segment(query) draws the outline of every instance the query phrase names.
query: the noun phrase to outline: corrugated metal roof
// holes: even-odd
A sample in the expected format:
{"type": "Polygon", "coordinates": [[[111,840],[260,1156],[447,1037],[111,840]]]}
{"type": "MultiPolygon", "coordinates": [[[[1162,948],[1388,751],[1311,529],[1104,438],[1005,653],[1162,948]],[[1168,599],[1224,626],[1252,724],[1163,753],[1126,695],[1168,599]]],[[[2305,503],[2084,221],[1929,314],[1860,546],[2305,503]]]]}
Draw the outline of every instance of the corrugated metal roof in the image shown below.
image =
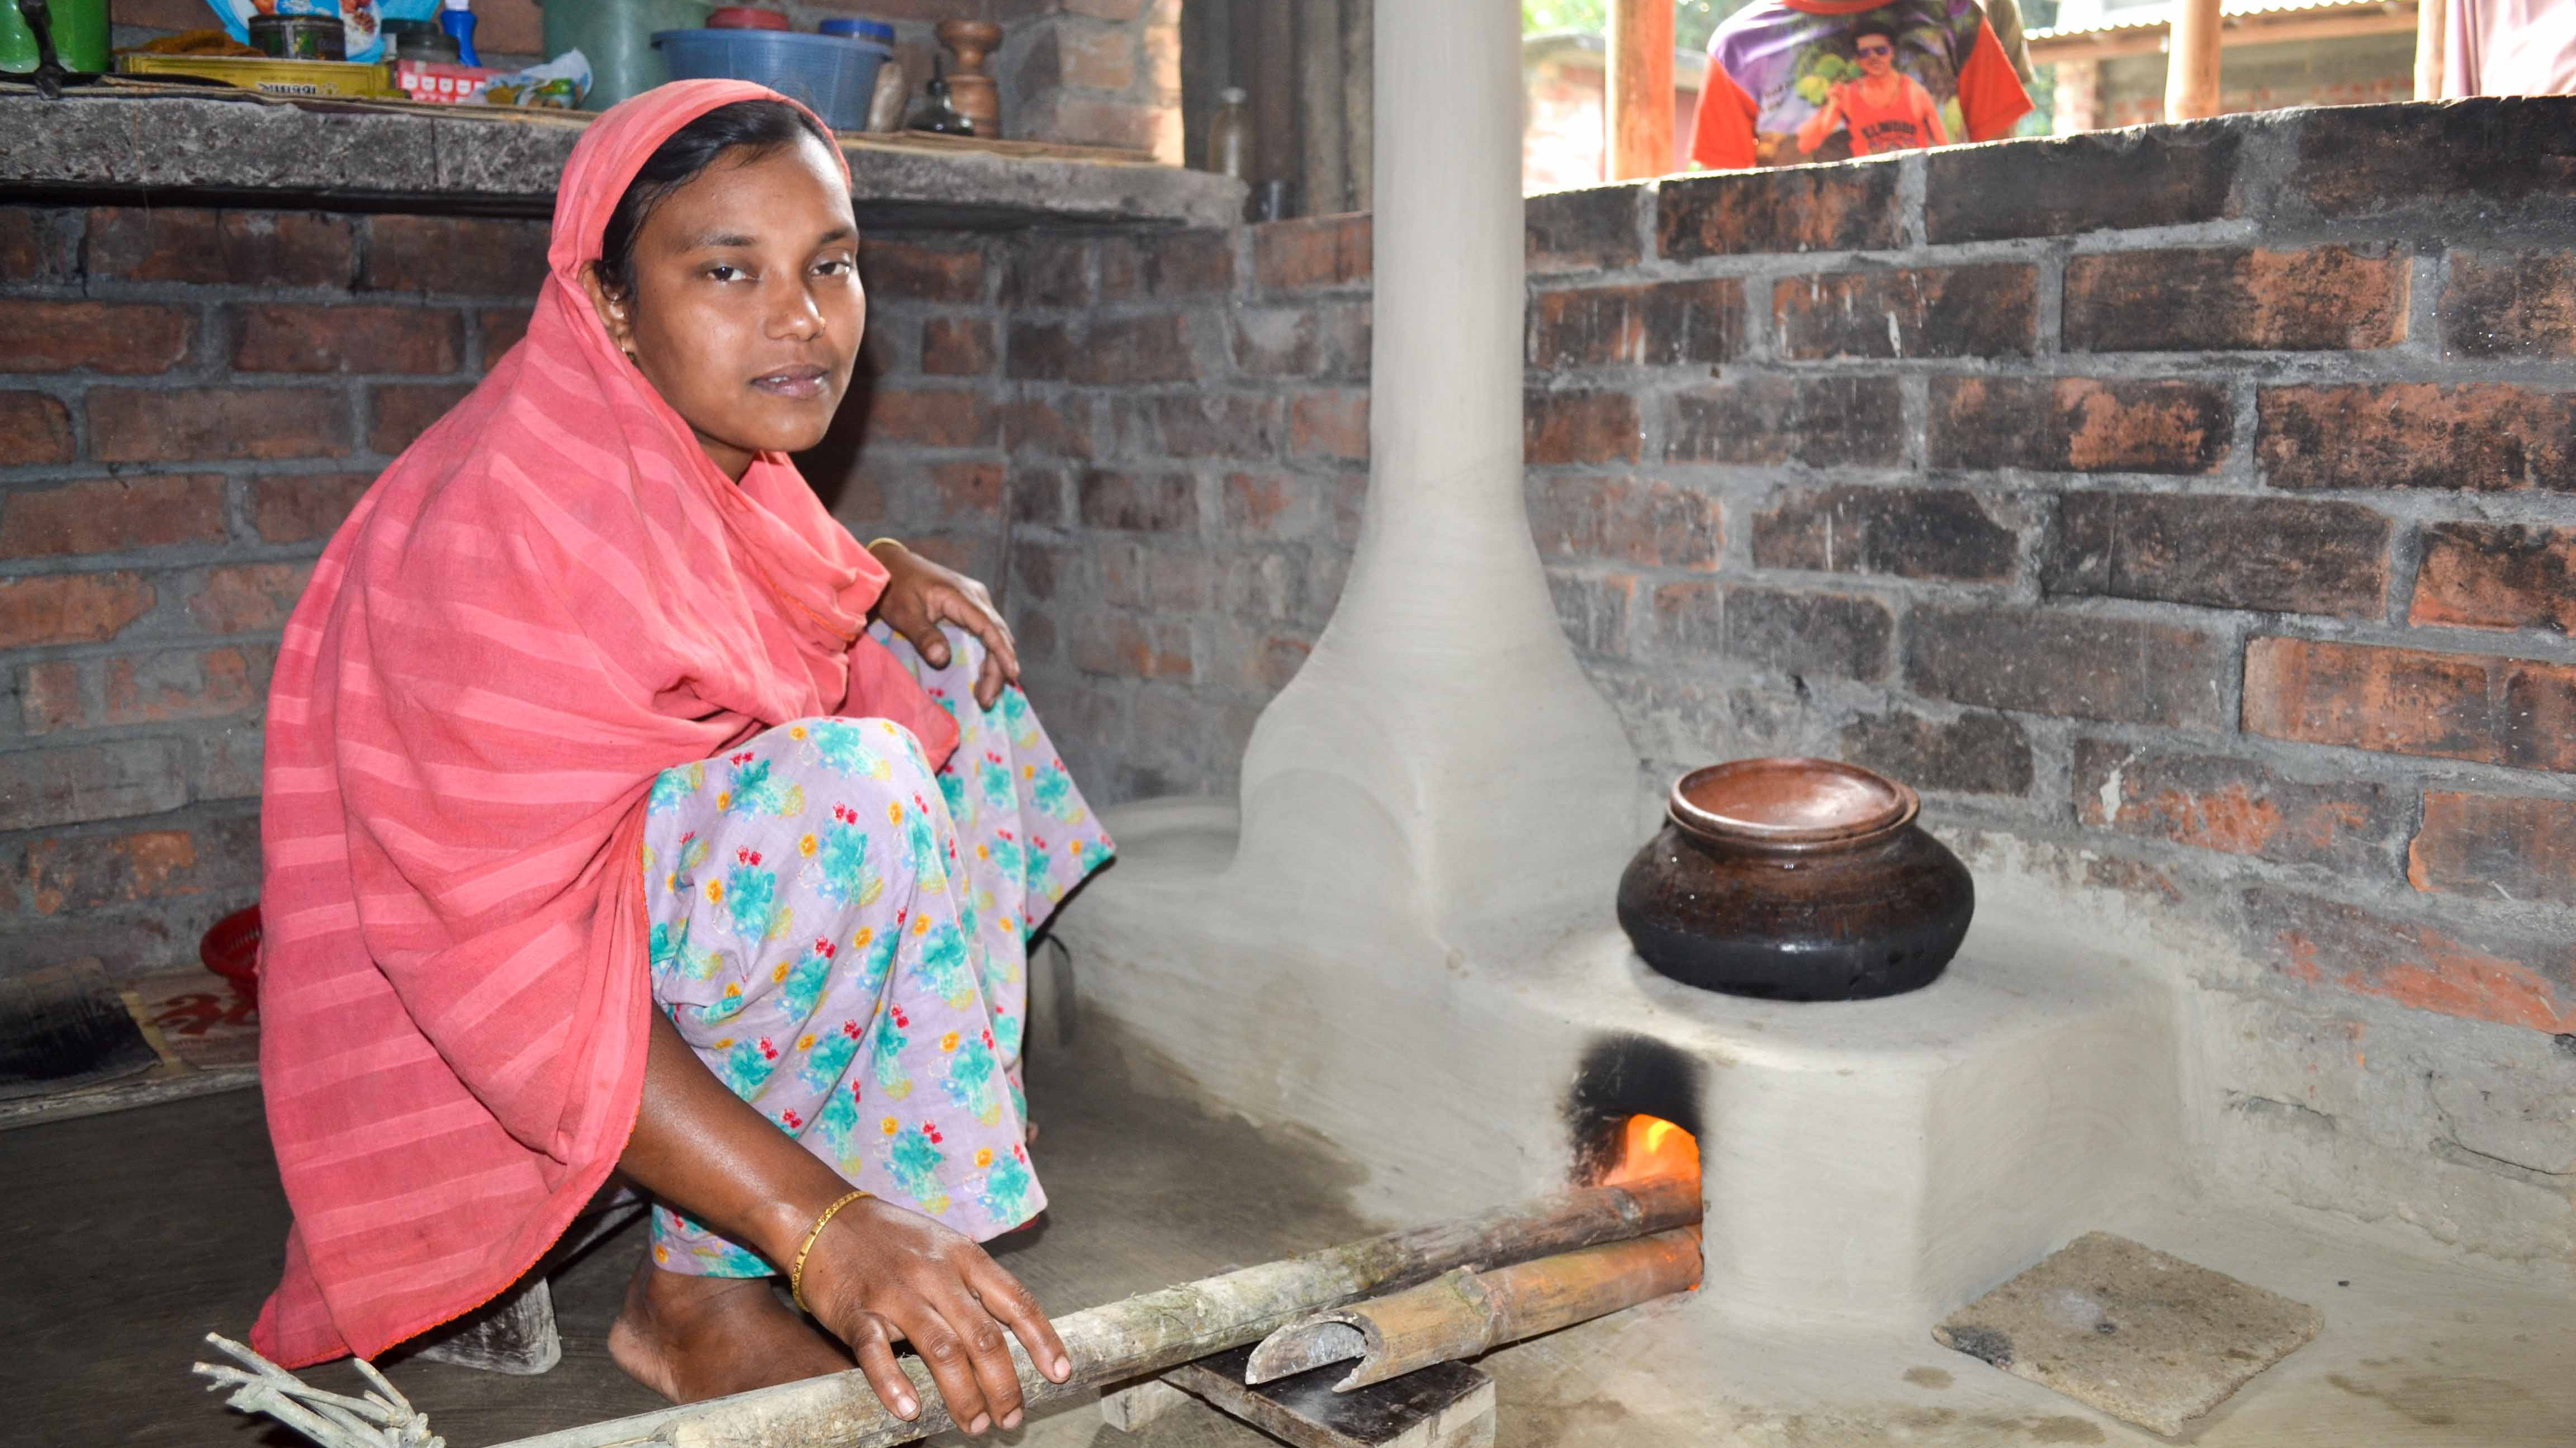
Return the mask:
{"type": "MultiPolygon", "coordinates": [[[[2376,12],[2413,13],[2416,8],[2414,0],[2222,0],[2221,11],[2223,18],[2250,17],[2304,12],[2366,14],[2376,12]]],[[[2170,7],[2143,7],[2132,17],[2089,26],[2027,30],[2026,38],[2033,42],[2100,34],[2161,29],[2167,25],[2170,7]]]]}

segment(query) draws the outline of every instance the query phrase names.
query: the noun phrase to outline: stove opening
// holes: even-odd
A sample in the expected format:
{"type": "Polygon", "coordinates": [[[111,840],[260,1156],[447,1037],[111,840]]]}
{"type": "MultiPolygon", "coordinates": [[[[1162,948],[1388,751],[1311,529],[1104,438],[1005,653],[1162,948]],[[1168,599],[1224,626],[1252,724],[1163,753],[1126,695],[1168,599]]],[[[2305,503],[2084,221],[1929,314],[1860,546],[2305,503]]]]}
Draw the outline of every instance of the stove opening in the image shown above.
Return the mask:
{"type": "Polygon", "coordinates": [[[1661,1175],[1699,1176],[1702,1073],[1700,1062],[1670,1045],[1642,1035],[1620,1034],[1597,1039],[1582,1055],[1562,1110],[1570,1131],[1575,1182],[1582,1185],[1621,1184],[1661,1175]]]}

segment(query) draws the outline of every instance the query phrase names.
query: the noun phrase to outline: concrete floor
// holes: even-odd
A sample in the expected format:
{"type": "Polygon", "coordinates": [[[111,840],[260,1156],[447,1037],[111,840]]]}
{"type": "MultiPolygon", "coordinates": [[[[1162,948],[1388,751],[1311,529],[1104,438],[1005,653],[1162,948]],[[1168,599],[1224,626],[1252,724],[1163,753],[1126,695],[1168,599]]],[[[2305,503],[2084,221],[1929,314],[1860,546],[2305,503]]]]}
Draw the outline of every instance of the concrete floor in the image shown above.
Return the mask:
{"type": "MultiPolygon", "coordinates": [[[[277,1182],[255,1090],[0,1133],[0,1178],[10,1188],[0,1216],[0,1258],[11,1262],[11,1287],[0,1298],[0,1402],[10,1405],[0,1442],[55,1445],[299,1444],[229,1412],[187,1371],[208,1329],[242,1337],[271,1285],[289,1215],[277,1182]]],[[[1065,1312],[1196,1277],[1373,1233],[1342,1205],[1350,1175],[1320,1144],[1284,1139],[1102,1083],[1117,1077],[1070,1066],[1033,1072],[1032,1095],[1044,1131],[1035,1158],[1054,1205],[1042,1230],[1009,1240],[999,1254],[1052,1311],[1065,1312]]],[[[660,1400],[623,1376],[605,1355],[604,1334],[641,1250],[641,1230],[631,1228],[553,1279],[565,1358],[542,1378],[509,1378],[432,1363],[388,1361],[387,1372],[453,1446],[469,1448],[652,1409],[660,1400]]],[[[1085,1407],[1023,1431],[1027,1443],[1089,1443],[1096,1435],[1129,1448],[1272,1442],[1204,1410],[1182,1413],[1137,1436],[1112,1433],[1085,1407]]],[[[307,1374],[319,1386],[355,1388],[345,1366],[307,1374]]]]}

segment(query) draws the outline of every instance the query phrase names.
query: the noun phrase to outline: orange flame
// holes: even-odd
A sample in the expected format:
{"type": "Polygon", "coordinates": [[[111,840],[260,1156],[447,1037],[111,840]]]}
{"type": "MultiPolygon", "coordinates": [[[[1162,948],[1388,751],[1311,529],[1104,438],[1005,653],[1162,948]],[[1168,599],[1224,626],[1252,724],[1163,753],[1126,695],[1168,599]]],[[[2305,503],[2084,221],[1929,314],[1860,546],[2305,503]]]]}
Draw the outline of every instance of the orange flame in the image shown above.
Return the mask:
{"type": "Polygon", "coordinates": [[[1642,1114],[1628,1117],[1620,1159],[1603,1181],[1607,1186],[1670,1176],[1685,1176],[1695,1180],[1701,1175],[1700,1152],[1694,1136],[1668,1120],[1642,1114]]]}

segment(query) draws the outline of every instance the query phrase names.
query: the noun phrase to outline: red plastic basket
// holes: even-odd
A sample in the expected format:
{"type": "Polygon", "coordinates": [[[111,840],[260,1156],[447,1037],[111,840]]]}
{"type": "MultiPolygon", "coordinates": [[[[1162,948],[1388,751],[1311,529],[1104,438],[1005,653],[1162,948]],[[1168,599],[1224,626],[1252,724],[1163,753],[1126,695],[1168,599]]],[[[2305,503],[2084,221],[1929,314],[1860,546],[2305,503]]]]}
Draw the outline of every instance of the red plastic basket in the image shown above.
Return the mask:
{"type": "Polygon", "coordinates": [[[258,964],[262,932],[259,908],[257,904],[219,919],[200,940],[200,957],[207,969],[227,979],[244,999],[256,1002],[258,964]]]}

